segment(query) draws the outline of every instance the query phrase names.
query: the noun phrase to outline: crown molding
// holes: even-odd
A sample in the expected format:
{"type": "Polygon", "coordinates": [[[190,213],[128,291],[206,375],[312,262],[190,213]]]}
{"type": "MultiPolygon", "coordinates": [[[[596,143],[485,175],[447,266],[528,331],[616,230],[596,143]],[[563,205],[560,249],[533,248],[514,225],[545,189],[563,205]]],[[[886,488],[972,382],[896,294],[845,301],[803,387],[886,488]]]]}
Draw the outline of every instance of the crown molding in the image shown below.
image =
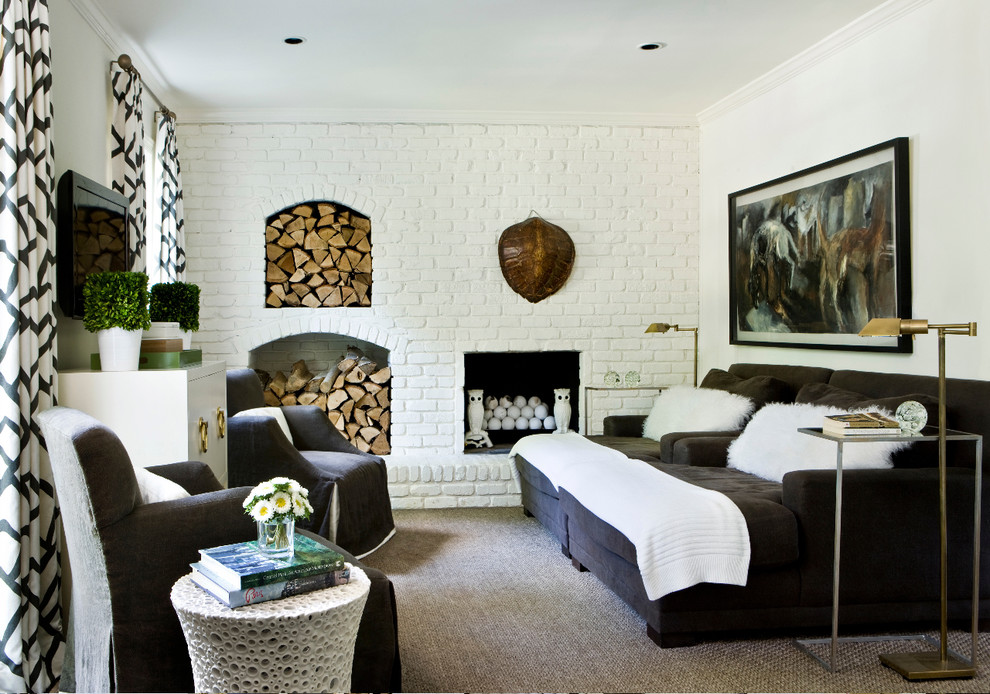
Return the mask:
{"type": "Polygon", "coordinates": [[[749,102],[763,94],[785,83],[837,53],[906,15],[931,2],[933,0],[890,0],[828,36],[804,51],[707,108],[698,113],[697,119],[700,124],[705,124],[749,102]]]}
{"type": "Polygon", "coordinates": [[[640,113],[569,112],[384,109],[249,109],[209,109],[183,108],[178,119],[184,123],[212,124],[219,123],[370,123],[449,124],[503,124],[572,125],[643,126],[698,127],[698,118],[690,114],[640,113]]]}
{"type": "Polygon", "coordinates": [[[94,32],[107,46],[114,61],[122,52],[130,55],[141,77],[142,83],[154,94],[168,94],[167,84],[154,62],[149,57],[118,25],[90,0],[68,0],[69,4],[75,9],[94,32]]]}

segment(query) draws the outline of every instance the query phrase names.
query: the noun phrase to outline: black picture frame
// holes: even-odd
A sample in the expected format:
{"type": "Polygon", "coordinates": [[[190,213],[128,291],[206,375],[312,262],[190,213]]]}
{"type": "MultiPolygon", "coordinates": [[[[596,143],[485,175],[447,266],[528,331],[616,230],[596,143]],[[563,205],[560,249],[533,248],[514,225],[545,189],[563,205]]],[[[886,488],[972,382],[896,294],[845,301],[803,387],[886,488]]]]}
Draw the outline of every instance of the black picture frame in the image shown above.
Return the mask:
{"type": "Polygon", "coordinates": [[[908,138],[900,137],[729,195],[730,344],[908,353],[912,351],[911,337],[863,338],[857,334],[870,319],[877,317],[911,318],[911,300],[908,138]]]}
{"type": "Polygon", "coordinates": [[[63,315],[70,318],[84,318],[83,286],[89,274],[104,271],[125,271],[130,269],[132,261],[128,225],[128,200],[125,196],[74,171],[68,169],[60,178],[57,187],[56,220],[57,224],[56,239],[57,256],[56,265],[57,301],[63,315]]]}

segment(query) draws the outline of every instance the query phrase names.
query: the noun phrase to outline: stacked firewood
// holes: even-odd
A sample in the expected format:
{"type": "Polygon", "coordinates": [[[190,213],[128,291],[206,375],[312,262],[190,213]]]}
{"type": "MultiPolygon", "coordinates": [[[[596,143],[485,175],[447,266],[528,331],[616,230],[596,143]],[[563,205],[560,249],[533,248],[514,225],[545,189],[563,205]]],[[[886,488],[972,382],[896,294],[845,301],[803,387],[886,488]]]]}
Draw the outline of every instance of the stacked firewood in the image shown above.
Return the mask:
{"type": "Polygon", "coordinates": [[[314,374],[309,370],[304,360],[296,361],[288,375],[279,370],[272,375],[260,370],[266,404],[273,406],[294,405],[314,405],[326,411],[332,423],[350,442],[362,451],[383,455],[390,452],[389,436],[390,420],[390,386],[391,372],[388,366],[380,368],[357,348],[349,347],[346,355],[326,373],[314,374]]]}
{"type": "Polygon", "coordinates": [[[78,208],[76,212],[73,228],[74,242],[75,271],[77,284],[81,284],[84,277],[92,272],[125,270],[127,265],[124,231],[125,222],[124,218],[104,210],[93,208],[78,208]]]}
{"type": "Polygon", "coordinates": [[[370,306],[372,281],[371,230],[370,220],[340,204],[324,202],[297,205],[267,219],[266,236],[267,267],[266,272],[266,305],[273,308],[306,306],[311,307],[370,306]]]}

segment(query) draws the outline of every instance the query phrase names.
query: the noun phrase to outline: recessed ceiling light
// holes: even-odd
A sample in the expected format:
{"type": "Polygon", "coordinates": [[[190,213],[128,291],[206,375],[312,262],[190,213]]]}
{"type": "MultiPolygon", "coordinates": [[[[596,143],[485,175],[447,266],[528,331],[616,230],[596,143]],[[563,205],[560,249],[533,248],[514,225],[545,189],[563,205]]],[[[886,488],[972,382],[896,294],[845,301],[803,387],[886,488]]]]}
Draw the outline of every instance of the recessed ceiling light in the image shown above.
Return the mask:
{"type": "Polygon", "coordinates": [[[650,42],[639,45],[639,49],[646,51],[651,51],[660,49],[664,48],[668,45],[663,42],[650,42]]]}
{"type": "Polygon", "coordinates": [[[304,43],[305,39],[301,37],[288,37],[284,39],[284,43],[291,45],[298,45],[304,43]]]}

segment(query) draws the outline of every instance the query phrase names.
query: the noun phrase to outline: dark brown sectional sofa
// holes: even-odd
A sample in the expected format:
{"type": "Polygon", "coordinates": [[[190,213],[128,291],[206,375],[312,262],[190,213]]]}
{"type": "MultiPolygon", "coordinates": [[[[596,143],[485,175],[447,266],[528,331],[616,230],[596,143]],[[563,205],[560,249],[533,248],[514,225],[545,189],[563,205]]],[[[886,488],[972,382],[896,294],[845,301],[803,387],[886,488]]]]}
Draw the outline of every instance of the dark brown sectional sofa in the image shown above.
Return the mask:
{"type": "MultiPolygon", "coordinates": [[[[836,470],[806,470],[787,473],[780,484],[726,467],[726,449],[739,432],[683,432],[666,435],[659,442],[641,437],[643,416],[606,417],[604,435],[588,437],[690,483],[722,492],[737,505],[746,520],[751,542],[751,563],[746,586],[700,584],[651,601],[647,598],[631,541],[590,512],[563,487],[558,492],[544,475],[518,455],[524,511],[535,516],[554,534],[576,566],[590,570],[646,619],[649,636],[662,647],[688,645],[701,639],[743,633],[783,632],[793,635],[824,635],[830,630],[836,470]]],[[[844,470],[840,621],[841,633],[934,627],[939,621],[939,547],[937,446],[923,441],[895,454],[892,469],[844,470]]],[[[919,400],[931,410],[930,423],[937,424],[936,377],[779,365],[735,364],[726,371],[713,370],[701,384],[748,395],[758,402],[816,402],[846,407],[880,405],[893,409],[903,400],[919,400]]],[[[968,629],[971,612],[975,445],[970,442],[951,442],[948,450],[949,618],[968,629]]],[[[951,429],[990,435],[990,381],[947,379],[947,424],[951,429]]],[[[984,478],[981,543],[981,621],[990,619],[990,506],[984,478]]],[[[985,448],[981,463],[986,470],[988,455],[985,448]]]]}

